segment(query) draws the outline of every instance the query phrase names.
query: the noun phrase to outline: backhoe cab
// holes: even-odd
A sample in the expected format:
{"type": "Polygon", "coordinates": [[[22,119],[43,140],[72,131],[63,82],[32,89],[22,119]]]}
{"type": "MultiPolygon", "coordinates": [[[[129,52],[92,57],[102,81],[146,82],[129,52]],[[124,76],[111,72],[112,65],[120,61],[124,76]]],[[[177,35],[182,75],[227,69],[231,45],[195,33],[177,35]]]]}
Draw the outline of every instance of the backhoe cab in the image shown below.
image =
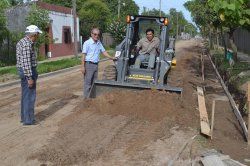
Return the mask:
{"type": "Polygon", "coordinates": [[[103,80],[96,80],[93,85],[90,92],[89,97],[93,98],[100,94],[110,91],[123,89],[130,90],[149,89],[153,89],[164,90],[172,92],[180,93],[182,92],[182,88],[175,87],[168,84],[167,81],[168,75],[172,66],[176,64],[174,56],[175,46],[175,38],[169,38],[168,31],[169,33],[169,27],[168,25],[169,21],[167,17],[160,17],[146,16],[136,15],[134,16],[127,16],[127,23],[126,36],[124,40],[116,47],[116,54],[117,60],[115,63],[115,65],[107,66],[104,71],[103,80]],[[155,35],[160,39],[160,43],[159,54],[156,58],[155,64],[153,69],[147,69],[147,63],[143,63],[139,69],[134,67],[135,62],[137,55],[134,50],[138,41],[145,36],[145,31],[149,28],[154,29],[155,35]]]}

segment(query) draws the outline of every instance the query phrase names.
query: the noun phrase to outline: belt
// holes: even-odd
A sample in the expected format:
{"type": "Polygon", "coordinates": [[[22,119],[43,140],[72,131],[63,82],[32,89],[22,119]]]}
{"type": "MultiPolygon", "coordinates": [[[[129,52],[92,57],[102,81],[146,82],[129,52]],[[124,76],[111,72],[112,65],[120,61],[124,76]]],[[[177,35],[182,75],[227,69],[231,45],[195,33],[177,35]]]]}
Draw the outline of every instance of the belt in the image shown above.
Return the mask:
{"type": "Polygon", "coordinates": [[[98,65],[98,62],[85,61],[85,63],[89,64],[93,64],[98,65]]]}

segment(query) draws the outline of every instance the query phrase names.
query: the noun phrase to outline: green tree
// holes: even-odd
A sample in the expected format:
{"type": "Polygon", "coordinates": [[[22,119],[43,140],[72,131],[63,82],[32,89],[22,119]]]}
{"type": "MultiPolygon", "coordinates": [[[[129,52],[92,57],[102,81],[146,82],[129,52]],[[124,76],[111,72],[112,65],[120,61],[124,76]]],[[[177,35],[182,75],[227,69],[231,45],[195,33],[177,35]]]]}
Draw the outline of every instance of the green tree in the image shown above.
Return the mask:
{"type": "Polygon", "coordinates": [[[211,27],[207,26],[211,23],[216,23],[217,18],[216,17],[214,11],[210,9],[206,2],[206,0],[193,0],[186,2],[184,5],[185,8],[191,12],[191,15],[198,28],[203,32],[205,36],[208,36],[209,31],[211,27]]]}
{"type": "MultiPolygon", "coordinates": [[[[212,48],[213,44],[212,40],[212,36],[217,38],[217,46],[219,43],[219,29],[222,29],[222,28],[214,10],[209,7],[207,3],[207,0],[192,0],[190,1],[189,1],[184,4],[185,8],[191,12],[191,15],[198,28],[199,28],[203,37],[209,37],[209,48],[212,48]]],[[[222,34],[223,34],[221,30],[222,41],[225,42],[224,36],[222,34]]],[[[224,45],[225,47],[227,46],[225,45],[224,45]]]]}
{"type": "Polygon", "coordinates": [[[31,10],[25,19],[25,22],[27,26],[32,24],[38,26],[43,32],[40,36],[37,42],[36,43],[36,47],[38,48],[43,44],[48,44],[49,41],[47,29],[50,22],[49,13],[47,10],[42,9],[38,7],[34,4],[31,9],[31,10]]]}
{"type": "MultiPolygon", "coordinates": [[[[150,16],[158,16],[159,18],[160,14],[160,10],[158,9],[152,8],[154,9],[148,10],[147,11],[145,6],[143,9],[143,13],[142,11],[141,15],[150,16]]],[[[162,11],[161,12],[161,16],[165,17],[166,16],[168,15],[162,11]]]]}
{"type": "MultiPolygon", "coordinates": [[[[182,12],[177,11],[175,8],[171,8],[169,11],[169,14],[167,15],[169,19],[169,22],[170,32],[169,32],[171,36],[179,36],[184,30],[184,26],[188,24],[190,24],[185,18],[182,12]]],[[[192,30],[195,31],[195,28],[192,30]]],[[[190,29],[189,32],[191,31],[190,29]]]]}
{"type": "Polygon", "coordinates": [[[39,7],[38,7],[34,4],[33,6],[32,4],[31,10],[25,19],[26,26],[27,25],[33,24],[36,25],[41,29],[44,31],[46,31],[50,22],[49,13],[47,10],[42,9],[39,7]]]}
{"type": "Polygon", "coordinates": [[[1,1],[0,4],[0,28],[1,26],[0,31],[0,45],[2,45],[3,40],[6,39],[7,35],[8,31],[7,33],[6,22],[6,18],[4,12],[5,8],[7,8],[9,4],[7,2],[3,1],[1,1]]]}
{"type": "Polygon", "coordinates": [[[119,18],[114,18],[109,24],[107,28],[107,30],[112,36],[116,42],[116,43],[120,43],[124,38],[126,35],[126,26],[125,22],[118,19],[119,18]]]}
{"type": "MultiPolygon", "coordinates": [[[[122,21],[125,20],[126,16],[129,15],[138,15],[139,11],[139,6],[132,0],[120,0],[120,18],[122,21]]],[[[110,10],[111,18],[112,16],[111,21],[113,18],[114,17],[118,17],[118,10],[119,0],[102,0],[103,2],[107,4],[107,5],[110,10]]]]}
{"type": "MultiPolygon", "coordinates": [[[[13,6],[15,6],[19,4],[23,4],[24,3],[23,0],[9,0],[10,4],[13,6]]],[[[26,0],[29,2],[31,0],[26,0]]]]}
{"type": "Polygon", "coordinates": [[[72,0],[41,0],[44,2],[57,5],[62,6],[68,7],[72,8],[72,0]]]}
{"type": "Polygon", "coordinates": [[[208,0],[208,4],[211,9],[216,13],[217,18],[219,18],[222,25],[223,26],[228,28],[227,32],[229,35],[229,39],[232,50],[233,50],[234,60],[237,61],[237,48],[234,42],[233,32],[239,27],[246,28],[244,29],[250,30],[250,9],[248,5],[249,4],[249,0],[236,0],[232,1],[228,0],[223,0],[219,1],[215,0],[208,0]]]}
{"type": "Polygon", "coordinates": [[[105,31],[107,27],[108,17],[109,19],[110,12],[106,4],[99,0],[88,0],[82,7],[78,13],[79,13],[79,17],[81,21],[80,28],[81,35],[83,36],[84,40],[88,38],[90,33],[90,30],[94,27],[99,27],[101,31],[105,31]]]}
{"type": "MultiPolygon", "coordinates": [[[[72,8],[72,0],[41,0],[44,2],[57,5],[67,7],[72,8]]],[[[76,4],[77,8],[76,10],[79,11],[87,0],[76,0],[76,4]]]]}

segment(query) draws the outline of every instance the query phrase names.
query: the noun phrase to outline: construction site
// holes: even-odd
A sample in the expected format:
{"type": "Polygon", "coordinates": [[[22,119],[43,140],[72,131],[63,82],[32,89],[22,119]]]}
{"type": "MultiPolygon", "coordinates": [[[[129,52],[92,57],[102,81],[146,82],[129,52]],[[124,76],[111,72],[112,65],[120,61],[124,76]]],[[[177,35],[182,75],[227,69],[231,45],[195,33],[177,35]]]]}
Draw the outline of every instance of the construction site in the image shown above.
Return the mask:
{"type": "MultiPolygon", "coordinates": [[[[224,163],[226,165],[249,165],[250,156],[249,149],[245,132],[234,112],[234,108],[217,75],[209,54],[203,53],[204,46],[200,40],[190,39],[176,42],[175,49],[176,65],[169,74],[168,79],[169,83],[182,88],[181,94],[158,89],[133,90],[125,91],[121,90],[104,93],[89,99],[82,99],[83,77],[78,66],[64,72],[40,78],[37,85],[36,118],[39,124],[31,126],[22,126],[19,121],[20,93],[20,84],[15,84],[1,87],[0,114],[0,165],[10,166],[17,165],[33,166],[38,165],[42,166],[59,165],[159,165],[200,165],[224,163]]],[[[99,65],[99,79],[102,80],[104,68],[114,62],[111,61],[102,61],[99,65]]]]}

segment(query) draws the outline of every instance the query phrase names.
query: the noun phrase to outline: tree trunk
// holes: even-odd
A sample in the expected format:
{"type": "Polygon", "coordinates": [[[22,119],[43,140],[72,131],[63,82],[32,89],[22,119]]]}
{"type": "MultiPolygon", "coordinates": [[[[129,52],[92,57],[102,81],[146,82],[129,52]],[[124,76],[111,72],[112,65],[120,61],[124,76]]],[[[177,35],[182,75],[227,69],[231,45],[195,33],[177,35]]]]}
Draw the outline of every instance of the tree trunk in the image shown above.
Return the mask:
{"type": "Polygon", "coordinates": [[[212,49],[212,44],[213,46],[212,41],[212,30],[213,29],[209,28],[209,49],[212,49]]]}
{"type": "Polygon", "coordinates": [[[221,25],[221,35],[222,43],[224,47],[224,59],[228,58],[226,57],[227,55],[227,48],[224,35],[223,33],[223,29],[221,25]]]}
{"type": "Polygon", "coordinates": [[[219,47],[219,30],[217,26],[216,31],[216,46],[218,50],[219,47]]]}
{"type": "Polygon", "coordinates": [[[230,28],[229,37],[229,42],[233,52],[233,58],[236,63],[238,59],[237,54],[237,47],[234,42],[234,39],[233,34],[235,30],[235,29],[230,28]]]}

